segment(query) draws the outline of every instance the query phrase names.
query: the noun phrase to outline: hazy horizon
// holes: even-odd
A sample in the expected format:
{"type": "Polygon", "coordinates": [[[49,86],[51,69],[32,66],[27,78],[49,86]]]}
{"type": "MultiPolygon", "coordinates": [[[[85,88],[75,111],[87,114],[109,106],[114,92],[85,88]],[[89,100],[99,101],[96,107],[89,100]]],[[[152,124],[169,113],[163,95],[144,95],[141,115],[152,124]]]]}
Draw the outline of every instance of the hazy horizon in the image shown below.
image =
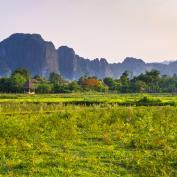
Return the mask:
{"type": "Polygon", "coordinates": [[[83,57],[92,59],[97,58],[106,58],[110,63],[117,62],[122,62],[125,57],[134,57],[142,59],[147,62],[160,62],[166,60],[173,60],[177,59],[177,17],[176,13],[177,9],[177,0],[171,0],[145,0],[89,0],[22,0],[16,1],[6,0],[0,0],[1,6],[0,18],[1,24],[0,42],[14,33],[40,33],[45,40],[53,42],[56,48],[62,45],[66,45],[73,48],[77,54],[83,57]]]}

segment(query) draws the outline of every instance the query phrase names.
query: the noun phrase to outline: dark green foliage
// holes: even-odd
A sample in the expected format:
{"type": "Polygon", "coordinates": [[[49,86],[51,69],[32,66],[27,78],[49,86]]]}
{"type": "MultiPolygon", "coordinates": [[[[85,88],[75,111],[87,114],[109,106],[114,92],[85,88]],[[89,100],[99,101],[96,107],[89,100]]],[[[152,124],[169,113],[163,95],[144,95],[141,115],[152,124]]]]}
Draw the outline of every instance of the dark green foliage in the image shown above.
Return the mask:
{"type": "Polygon", "coordinates": [[[58,84],[63,82],[63,81],[62,77],[57,73],[54,72],[50,73],[49,77],[49,81],[54,84],[58,84]]]}
{"type": "Polygon", "coordinates": [[[37,93],[51,93],[52,89],[52,85],[48,83],[42,82],[41,83],[37,85],[36,92],[37,93]]]}
{"type": "Polygon", "coordinates": [[[31,78],[31,74],[30,73],[27,69],[23,68],[17,68],[11,75],[11,77],[16,76],[14,75],[18,74],[22,76],[27,80],[29,80],[31,78]]]}
{"type": "Polygon", "coordinates": [[[24,92],[24,85],[27,80],[29,80],[30,76],[29,72],[25,69],[21,68],[16,69],[11,75],[10,78],[0,78],[0,92],[7,93],[11,92],[20,93],[24,92]]]}
{"type": "Polygon", "coordinates": [[[39,82],[44,81],[45,81],[45,78],[41,77],[43,76],[36,75],[32,78],[39,82]]]}
{"type": "Polygon", "coordinates": [[[157,105],[155,106],[161,105],[161,100],[159,99],[151,99],[146,96],[142,98],[137,102],[137,105],[141,105],[148,106],[157,105]]]}
{"type": "Polygon", "coordinates": [[[76,92],[81,90],[81,89],[79,85],[76,81],[71,81],[73,82],[69,83],[68,87],[70,91],[76,92]]]}
{"type": "Polygon", "coordinates": [[[16,73],[12,75],[11,78],[11,86],[12,92],[15,92],[20,93],[24,91],[24,85],[27,80],[25,76],[19,73],[16,73]]]}
{"type": "MultiPolygon", "coordinates": [[[[81,91],[90,91],[105,92],[110,91],[108,92],[123,93],[177,93],[177,75],[171,76],[160,76],[159,71],[155,70],[151,70],[141,74],[138,76],[134,77],[126,70],[119,79],[115,79],[108,77],[101,80],[94,76],[83,76],[77,81],[67,81],[62,78],[59,74],[55,73],[51,73],[48,80],[40,76],[33,77],[35,80],[35,85],[37,89],[37,93],[65,93],[81,91]]],[[[29,80],[31,76],[27,70],[22,68],[19,68],[13,72],[10,78],[0,78],[0,92],[11,92],[22,93],[24,90],[24,83],[29,80]]]]}
{"type": "Polygon", "coordinates": [[[12,92],[12,88],[11,79],[9,78],[0,78],[0,92],[3,93],[8,93],[12,92]]]}
{"type": "Polygon", "coordinates": [[[120,81],[118,80],[114,80],[113,78],[107,77],[108,78],[104,78],[103,82],[108,86],[109,90],[114,91],[119,91],[120,89],[120,81]]]}
{"type": "Polygon", "coordinates": [[[71,92],[71,91],[67,85],[65,84],[54,84],[53,87],[53,92],[56,93],[67,93],[71,92]]]}

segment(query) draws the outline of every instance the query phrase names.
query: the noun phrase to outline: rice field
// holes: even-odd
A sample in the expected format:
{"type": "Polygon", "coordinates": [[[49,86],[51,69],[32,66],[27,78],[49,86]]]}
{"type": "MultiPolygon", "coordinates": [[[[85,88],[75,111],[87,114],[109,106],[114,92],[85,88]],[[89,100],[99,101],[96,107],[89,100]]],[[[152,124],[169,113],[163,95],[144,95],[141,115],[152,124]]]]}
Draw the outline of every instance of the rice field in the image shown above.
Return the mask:
{"type": "Polygon", "coordinates": [[[0,176],[25,176],[37,177],[42,176],[66,176],[70,177],[74,176],[93,177],[98,177],[137,176],[158,176],[162,177],[173,176],[177,176],[177,108],[175,104],[160,105],[133,105],[146,96],[151,100],[160,101],[160,103],[169,103],[176,102],[176,95],[121,95],[111,94],[79,93],[77,94],[47,95],[12,95],[4,94],[0,95],[0,176]],[[131,104],[120,105],[116,103],[131,103],[131,104]],[[94,103],[88,105],[87,101],[94,103]]]}

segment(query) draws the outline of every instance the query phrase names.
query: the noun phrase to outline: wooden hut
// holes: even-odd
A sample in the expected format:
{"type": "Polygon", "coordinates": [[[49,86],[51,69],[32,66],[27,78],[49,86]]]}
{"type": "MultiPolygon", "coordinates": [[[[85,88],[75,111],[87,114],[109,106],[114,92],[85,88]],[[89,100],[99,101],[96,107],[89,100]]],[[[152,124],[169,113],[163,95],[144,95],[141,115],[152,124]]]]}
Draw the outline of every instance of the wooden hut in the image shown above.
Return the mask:
{"type": "Polygon", "coordinates": [[[35,94],[35,88],[34,84],[35,84],[34,80],[28,80],[24,85],[24,92],[30,94],[35,94]]]}

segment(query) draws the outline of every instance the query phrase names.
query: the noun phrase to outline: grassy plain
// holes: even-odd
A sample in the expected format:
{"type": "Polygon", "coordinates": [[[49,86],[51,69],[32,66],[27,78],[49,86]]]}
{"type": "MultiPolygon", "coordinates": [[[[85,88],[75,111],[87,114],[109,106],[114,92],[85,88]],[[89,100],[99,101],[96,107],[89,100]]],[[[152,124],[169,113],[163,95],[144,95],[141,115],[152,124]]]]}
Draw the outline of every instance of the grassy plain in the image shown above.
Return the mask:
{"type": "Polygon", "coordinates": [[[150,100],[154,100],[165,104],[169,104],[173,103],[173,105],[177,105],[177,94],[118,94],[100,93],[89,92],[85,93],[80,93],[60,94],[37,94],[33,95],[21,94],[0,94],[0,103],[26,103],[24,102],[33,103],[66,103],[81,104],[88,103],[97,104],[109,103],[118,104],[133,105],[144,97],[148,97],[150,100]]]}
{"type": "Polygon", "coordinates": [[[44,176],[64,176],[103,177],[132,176],[177,176],[177,108],[175,104],[177,100],[175,95],[129,95],[106,94],[86,93],[80,93],[76,94],[46,95],[16,95],[4,94],[0,95],[0,176],[29,176],[33,177],[44,176]],[[137,105],[137,103],[144,103],[147,105],[141,104],[137,105]],[[148,100],[143,98],[148,96],[148,100]],[[165,102],[166,106],[162,106],[165,102]]]}

